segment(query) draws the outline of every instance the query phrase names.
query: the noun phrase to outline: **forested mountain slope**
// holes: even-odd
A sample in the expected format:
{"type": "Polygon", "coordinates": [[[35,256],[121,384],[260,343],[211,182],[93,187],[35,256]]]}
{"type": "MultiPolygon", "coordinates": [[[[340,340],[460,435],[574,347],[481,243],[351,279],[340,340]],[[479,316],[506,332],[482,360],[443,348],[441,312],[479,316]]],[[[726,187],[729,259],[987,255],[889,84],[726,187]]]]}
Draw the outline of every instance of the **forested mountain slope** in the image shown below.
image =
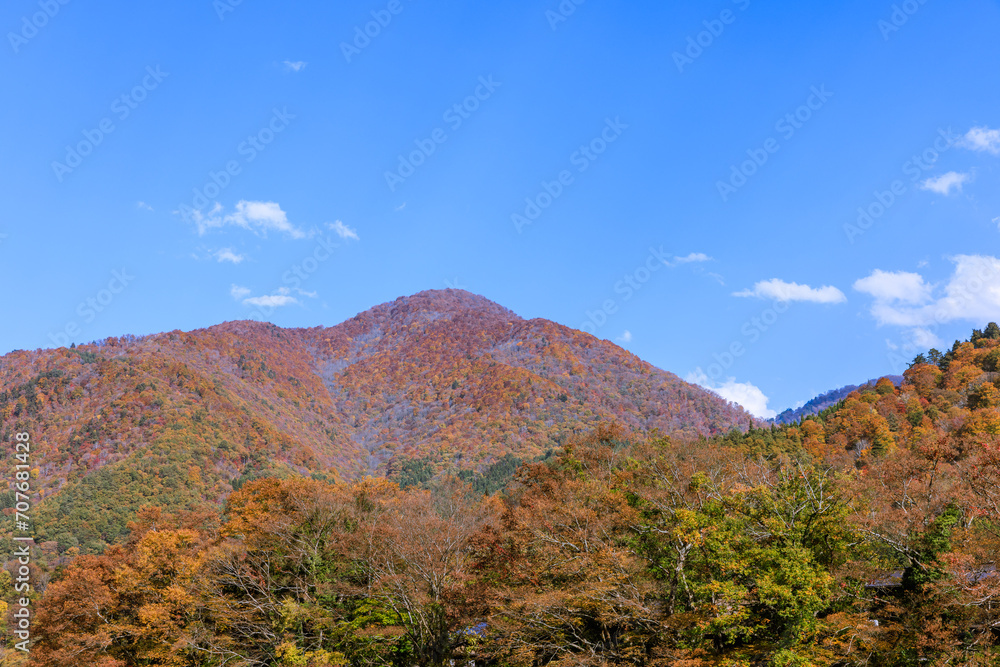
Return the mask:
{"type": "MultiPolygon", "coordinates": [[[[788,409],[777,415],[772,421],[778,424],[789,424],[794,423],[806,417],[817,414],[823,410],[835,405],[851,393],[867,387],[874,387],[880,378],[869,380],[861,385],[849,385],[826,392],[810,400],[800,407],[795,409],[788,409]]],[[[884,376],[898,386],[903,382],[903,376],[884,376]]]]}
{"type": "Polygon", "coordinates": [[[558,445],[569,435],[612,420],[631,430],[709,437],[750,423],[748,412],[653,366],[610,343],[546,320],[525,320],[487,299],[458,290],[425,292],[382,305],[331,328],[289,329],[248,321],[232,322],[193,332],[177,331],[138,338],[125,336],[75,348],[12,353],[0,359],[0,433],[7,441],[15,431],[31,433],[40,536],[59,542],[61,548],[76,543],[96,551],[125,533],[127,520],[145,503],[176,509],[217,503],[247,480],[262,475],[309,475],[330,480],[396,473],[405,461],[419,457],[437,470],[481,468],[509,454],[528,459],[558,445]]]}
{"type": "MultiPolygon", "coordinates": [[[[406,489],[384,478],[332,483],[301,478],[253,480],[231,496],[224,512],[168,514],[145,509],[126,542],[98,556],[79,555],[49,584],[37,607],[37,636],[30,667],[165,665],[352,666],[390,665],[438,667],[473,663],[498,667],[724,667],[991,665],[1000,664],[1000,529],[1000,327],[992,324],[944,354],[933,351],[916,359],[898,386],[887,377],[852,392],[841,402],[795,424],[733,431],[711,439],[647,437],[608,425],[571,438],[551,458],[521,467],[500,493],[487,495],[449,475],[406,489]]],[[[0,589],[9,592],[11,578],[0,578],[0,589]]]]}

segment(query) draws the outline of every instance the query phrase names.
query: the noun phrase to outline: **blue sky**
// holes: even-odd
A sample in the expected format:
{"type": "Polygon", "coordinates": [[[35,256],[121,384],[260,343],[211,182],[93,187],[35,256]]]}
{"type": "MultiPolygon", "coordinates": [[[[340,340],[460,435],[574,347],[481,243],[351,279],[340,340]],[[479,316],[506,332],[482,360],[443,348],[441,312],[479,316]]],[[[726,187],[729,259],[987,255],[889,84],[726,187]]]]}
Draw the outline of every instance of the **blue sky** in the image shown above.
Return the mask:
{"type": "Polygon", "coordinates": [[[284,326],[334,325],[374,305],[426,289],[462,286],[528,317],[544,317],[613,340],[661,368],[702,383],[764,415],[801,403],[822,391],[901,370],[918,351],[956,339],[1000,316],[1000,6],[993,0],[809,3],[718,0],[690,3],[511,0],[503,3],[397,0],[280,3],[272,0],[135,3],[11,0],[2,9],[0,140],[0,267],[5,287],[0,352],[205,326],[253,316],[284,326]]]}

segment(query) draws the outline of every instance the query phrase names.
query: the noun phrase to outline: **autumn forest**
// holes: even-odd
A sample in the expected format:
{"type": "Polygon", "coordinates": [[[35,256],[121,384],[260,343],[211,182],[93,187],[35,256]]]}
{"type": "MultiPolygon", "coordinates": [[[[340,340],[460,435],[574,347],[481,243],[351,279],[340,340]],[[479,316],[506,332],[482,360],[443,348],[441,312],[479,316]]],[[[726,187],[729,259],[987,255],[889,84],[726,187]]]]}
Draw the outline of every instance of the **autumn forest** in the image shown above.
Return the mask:
{"type": "MultiPolygon", "coordinates": [[[[28,431],[32,437],[31,651],[15,650],[15,551],[5,539],[3,665],[125,667],[541,666],[1000,665],[1000,328],[993,322],[948,349],[919,355],[902,376],[861,385],[833,404],[787,423],[767,422],[604,341],[544,320],[525,320],[480,297],[449,289],[399,299],[332,328],[290,330],[249,322],[43,351],[16,352],[0,359],[0,437],[28,431]]],[[[10,535],[17,496],[12,485],[2,498],[10,535]]]]}

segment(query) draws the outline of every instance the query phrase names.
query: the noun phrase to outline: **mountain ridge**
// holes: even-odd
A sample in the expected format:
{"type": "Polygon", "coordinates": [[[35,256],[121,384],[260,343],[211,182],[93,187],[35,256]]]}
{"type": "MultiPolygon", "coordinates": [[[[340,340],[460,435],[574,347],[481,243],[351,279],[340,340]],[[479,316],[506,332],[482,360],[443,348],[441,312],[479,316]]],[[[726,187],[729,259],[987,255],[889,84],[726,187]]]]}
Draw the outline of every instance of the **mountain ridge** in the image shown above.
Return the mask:
{"type": "Polygon", "coordinates": [[[823,410],[835,405],[853,392],[877,385],[878,381],[884,377],[892,381],[897,387],[901,385],[904,379],[901,375],[888,375],[868,380],[860,385],[848,385],[827,391],[811,399],[798,408],[788,408],[770,420],[774,424],[793,424],[808,416],[816,415],[823,410]]]}
{"type": "Polygon", "coordinates": [[[78,533],[93,551],[123,535],[129,515],[146,503],[189,509],[225,498],[242,480],[265,474],[317,476],[334,479],[396,474],[407,461],[420,459],[436,470],[479,470],[506,456],[532,458],[560,445],[567,437],[612,421],[633,432],[653,431],[691,439],[721,434],[751,423],[747,411],[608,342],[544,319],[525,319],[489,299],[460,290],[433,290],[378,305],[332,327],[285,329],[269,323],[239,320],[190,331],[110,338],[93,345],[12,353],[0,358],[0,432],[29,432],[38,444],[35,473],[43,535],[69,544],[78,533]]]}

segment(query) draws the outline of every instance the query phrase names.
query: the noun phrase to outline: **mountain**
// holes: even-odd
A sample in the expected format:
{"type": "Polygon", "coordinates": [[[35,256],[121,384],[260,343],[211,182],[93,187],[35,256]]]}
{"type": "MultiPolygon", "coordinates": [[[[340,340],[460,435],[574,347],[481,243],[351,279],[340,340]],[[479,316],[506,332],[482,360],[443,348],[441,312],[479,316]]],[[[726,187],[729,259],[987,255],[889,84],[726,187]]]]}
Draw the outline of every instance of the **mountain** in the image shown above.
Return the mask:
{"type": "MultiPolygon", "coordinates": [[[[778,424],[793,424],[806,417],[818,414],[822,411],[835,405],[843,400],[853,392],[875,386],[880,378],[876,378],[859,385],[849,385],[826,392],[809,401],[799,408],[785,410],[770,421],[778,424]]],[[[903,376],[884,376],[894,383],[898,388],[904,380],[903,376]]]]}
{"type": "MultiPolygon", "coordinates": [[[[7,655],[14,653],[18,618],[33,618],[30,666],[137,665],[426,665],[465,664],[578,665],[997,665],[996,628],[1000,626],[996,557],[1000,546],[1000,326],[991,323],[945,353],[933,350],[916,358],[898,385],[887,377],[852,392],[836,406],[794,424],[737,429],[700,441],[652,438],[604,424],[551,455],[550,464],[523,465],[499,499],[442,480],[423,488],[371,480],[332,484],[304,478],[255,480],[206,512],[141,511],[127,539],[98,556],[78,556],[57,537],[18,561],[7,547],[5,588],[14,601],[11,571],[30,559],[33,595],[0,620],[7,655]]],[[[504,311],[422,303],[417,297],[366,314],[340,331],[320,331],[325,346],[363,345],[349,370],[371,361],[369,386],[391,387],[377,361],[382,353],[395,359],[419,329],[433,342],[438,322],[456,330],[448,340],[466,340],[452,313],[479,312],[473,333],[489,320],[500,326],[512,317],[504,311]]],[[[283,373],[243,358],[239,365],[275,382],[283,373]]],[[[273,345],[286,344],[292,332],[271,332],[273,345]]],[[[93,530],[95,517],[83,517],[77,528],[93,530]]]]}
{"type": "Polygon", "coordinates": [[[526,320],[487,299],[459,290],[424,292],[376,307],[332,328],[284,329],[265,323],[238,321],[190,332],[176,331],[143,337],[125,336],[69,349],[17,351],[0,358],[0,434],[9,442],[16,431],[31,434],[37,534],[64,549],[69,545],[97,551],[127,533],[127,521],[146,503],[176,511],[218,502],[245,481],[261,475],[309,475],[326,480],[397,474],[408,461],[420,460],[433,470],[480,470],[506,456],[535,457],[559,445],[567,436],[613,420],[627,429],[694,437],[715,435],[751,423],[745,410],[651,365],[611,343],[543,319],[526,320]]]}

